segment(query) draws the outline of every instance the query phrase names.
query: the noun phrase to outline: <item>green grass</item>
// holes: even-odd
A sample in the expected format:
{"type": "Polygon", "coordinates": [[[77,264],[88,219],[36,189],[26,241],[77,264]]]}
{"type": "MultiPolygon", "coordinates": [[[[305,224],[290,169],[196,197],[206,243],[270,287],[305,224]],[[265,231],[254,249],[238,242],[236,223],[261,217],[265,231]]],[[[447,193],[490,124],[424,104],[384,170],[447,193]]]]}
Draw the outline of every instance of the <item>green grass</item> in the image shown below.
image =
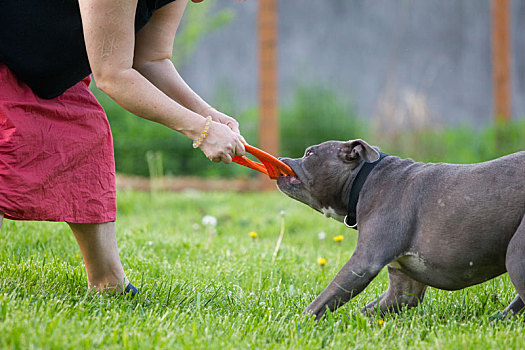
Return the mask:
{"type": "Polygon", "coordinates": [[[377,320],[352,315],[387,288],[387,271],[382,271],[363,293],[323,321],[317,322],[300,317],[301,312],[330,281],[344,262],[351,256],[357,237],[355,232],[278,193],[249,194],[188,192],[184,193],[159,193],[152,197],[147,193],[119,192],[118,230],[122,261],[129,277],[141,292],[134,300],[92,294],[87,291],[84,267],[74,238],[65,224],[4,221],[0,237],[0,348],[91,348],[136,349],[159,348],[213,349],[276,348],[397,349],[412,348],[456,349],[461,348],[478,349],[523,348],[524,319],[491,322],[490,316],[498,313],[516,295],[507,275],[458,292],[446,292],[430,288],[422,305],[399,315],[387,315],[382,326],[377,320]],[[213,215],[218,219],[217,232],[208,244],[208,232],[200,223],[204,215],[213,215]],[[272,263],[272,255],[280,230],[280,211],[285,210],[285,235],[277,259],[272,263]],[[327,265],[322,269],[316,263],[317,257],[326,257],[327,265]],[[345,237],[340,246],[331,239],[340,233],[345,237]],[[327,233],[325,240],[320,241],[317,235],[321,230],[327,233]],[[249,237],[250,230],[258,233],[256,240],[249,237]]]}

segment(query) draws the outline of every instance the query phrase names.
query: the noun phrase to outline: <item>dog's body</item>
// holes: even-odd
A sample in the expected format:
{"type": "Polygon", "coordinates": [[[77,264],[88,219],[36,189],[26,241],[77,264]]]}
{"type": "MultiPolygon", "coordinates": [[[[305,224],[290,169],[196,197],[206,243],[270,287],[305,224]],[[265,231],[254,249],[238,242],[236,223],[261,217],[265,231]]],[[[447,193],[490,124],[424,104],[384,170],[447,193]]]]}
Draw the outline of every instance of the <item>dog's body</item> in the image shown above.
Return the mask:
{"type": "MultiPolygon", "coordinates": [[[[326,289],[305,310],[320,319],[328,308],[333,311],[363,290],[382,268],[388,265],[389,288],[380,298],[362,309],[366,313],[398,311],[403,304],[412,307],[422,301],[427,286],[450,290],[460,289],[483,282],[507,272],[518,293],[516,299],[504,310],[504,314],[515,313],[524,308],[525,292],[525,152],[519,152],[489,162],[467,165],[417,163],[411,160],[388,156],[379,161],[366,180],[360,192],[357,207],[358,243],[353,255],[326,289]]],[[[284,193],[341,222],[347,213],[350,190],[357,174],[365,162],[375,162],[380,154],[361,139],[347,142],[330,141],[309,148],[302,159],[281,159],[295,171],[297,177],[279,177],[277,186],[284,193]]]]}

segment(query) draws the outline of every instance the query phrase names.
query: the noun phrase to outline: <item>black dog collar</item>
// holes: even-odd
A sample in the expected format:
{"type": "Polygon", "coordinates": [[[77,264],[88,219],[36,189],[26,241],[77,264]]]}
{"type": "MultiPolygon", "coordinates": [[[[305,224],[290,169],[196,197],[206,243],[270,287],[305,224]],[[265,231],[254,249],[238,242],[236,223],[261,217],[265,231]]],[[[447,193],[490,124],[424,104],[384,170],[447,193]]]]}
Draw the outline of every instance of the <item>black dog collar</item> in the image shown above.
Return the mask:
{"type": "Polygon", "coordinates": [[[373,169],[383,158],[389,155],[381,152],[380,153],[379,159],[374,162],[370,163],[366,163],[362,166],[353,182],[351,187],[349,200],[348,207],[348,212],[344,219],[345,225],[349,227],[357,230],[356,211],[358,201],[360,192],[368,176],[373,169]]]}

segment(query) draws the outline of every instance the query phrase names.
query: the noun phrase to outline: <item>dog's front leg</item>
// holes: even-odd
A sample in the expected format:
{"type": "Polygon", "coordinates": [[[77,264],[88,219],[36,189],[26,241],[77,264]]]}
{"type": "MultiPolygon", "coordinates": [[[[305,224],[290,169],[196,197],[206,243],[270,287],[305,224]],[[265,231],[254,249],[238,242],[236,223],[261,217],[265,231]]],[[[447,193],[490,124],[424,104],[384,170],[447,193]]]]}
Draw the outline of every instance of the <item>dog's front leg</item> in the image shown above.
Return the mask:
{"type": "Polygon", "coordinates": [[[354,255],[343,267],[327,287],[306,309],[304,313],[313,315],[317,321],[325,314],[327,307],[331,312],[344,304],[357,295],[366,287],[379,272],[383,266],[377,265],[372,265],[366,266],[354,255]]]}
{"type": "Polygon", "coordinates": [[[358,242],[355,252],[347,263],[343,267],[322,293],[307,307],[303,314],[312,314],[318,321],[325,313],[327,308],[331,311],[333,311],[347,302],[364,290],[372,280],[381,270],[387,264],[393,259],[393,252],[387,249],[382,250],[380,246],[375,244],[367,244],[363,242],[358,242]]]}

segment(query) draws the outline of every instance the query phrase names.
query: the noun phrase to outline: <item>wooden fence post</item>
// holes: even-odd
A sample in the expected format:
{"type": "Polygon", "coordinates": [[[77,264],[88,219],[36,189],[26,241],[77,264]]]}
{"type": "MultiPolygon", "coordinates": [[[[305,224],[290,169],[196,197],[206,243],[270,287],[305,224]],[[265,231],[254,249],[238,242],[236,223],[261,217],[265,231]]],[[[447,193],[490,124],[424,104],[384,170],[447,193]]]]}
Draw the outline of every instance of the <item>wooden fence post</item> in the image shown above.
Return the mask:
{"type": "MultiPolygon", "coordinates": [[[[277,0],[259,0],[258,17],[258,30],[259,36],[258,41],[259,55],[258,53],[259,63],[259,147],[269,153],[275,155],[279,155],[279,140],[278,97],[277,51],[278,29],[277,0]]],[[[269,180],[265,175],[261,174],[259,178],[261,182],[261,190],[275,189],[274,181],[269,180]]]]}
{"type": "Polygon", "coordinates": [[[492,79],[493,101],[493,109],[494,117],[496,122],[508,122],[511,118],[512,114],[511,93],[511,61],[510,16],[510,4],[508,0],[491,0],[491,40],[492,62],[492,79]]]}

